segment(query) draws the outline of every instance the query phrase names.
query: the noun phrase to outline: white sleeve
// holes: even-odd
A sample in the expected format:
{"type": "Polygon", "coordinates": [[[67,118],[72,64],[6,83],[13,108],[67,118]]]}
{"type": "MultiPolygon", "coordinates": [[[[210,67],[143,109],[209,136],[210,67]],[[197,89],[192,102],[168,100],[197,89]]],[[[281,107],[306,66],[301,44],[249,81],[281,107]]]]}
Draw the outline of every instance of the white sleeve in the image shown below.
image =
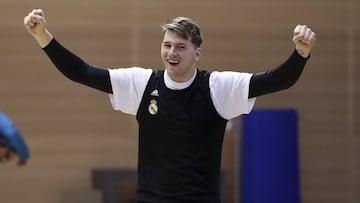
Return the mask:
{"type": "Polygon", "coordinates": [[[209,81],[211,97],[214,105],[218,113],[224,118],[229,120],[238,116],[242,114],[248,114],[252,109],[255,103],[256,98],[248,98],[249,93],[249,89],[250,79],[252,75],[251,73],[244,73],[227,71],[221,72],[216,71],[211,73],[209,81]]]}
{"type": "Polygon", "coordinates": [[[152,73],[152,69],[147,69],[136,67],[130,68],[109,69],[110,78],[112,87],[113,94],[109,94],[110,99],[113,109],[122,111],[122,112],[134,115],[136,115],[139,106],[148,81],[152,73]]]}

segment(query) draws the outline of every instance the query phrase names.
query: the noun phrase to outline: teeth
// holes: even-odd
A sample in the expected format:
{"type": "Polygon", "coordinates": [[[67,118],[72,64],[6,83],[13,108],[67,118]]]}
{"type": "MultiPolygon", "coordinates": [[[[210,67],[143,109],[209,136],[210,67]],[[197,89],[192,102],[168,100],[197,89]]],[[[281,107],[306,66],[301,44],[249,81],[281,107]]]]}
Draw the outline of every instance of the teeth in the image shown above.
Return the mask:
{"type": "Polygon", "coordinates": [[[169,64],[170,63],[176,64],[180,62],[179,61],[173,60],[168,60],[169,64]]]}

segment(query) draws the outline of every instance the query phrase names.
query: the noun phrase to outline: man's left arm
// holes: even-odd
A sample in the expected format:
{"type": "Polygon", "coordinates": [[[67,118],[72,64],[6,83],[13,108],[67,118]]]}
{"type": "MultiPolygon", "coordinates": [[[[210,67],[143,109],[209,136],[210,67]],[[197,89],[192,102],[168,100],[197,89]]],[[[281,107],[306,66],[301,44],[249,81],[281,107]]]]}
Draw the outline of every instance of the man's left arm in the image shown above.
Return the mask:
{"type": "Polygon", "coordinates": [[[310,50],[314,47],[316,40],[316,34],[309,28],[305,25],[297,25],[294,30],[293,37],[293,41],[295,45],[295,50],[289,58],[285,62],[281,64],[275,69],[259,73],[255,73],[251,78],[249,88],[249,98],[251,98],[275,92],[289,88],[296,83],[300,76],[303,71],[306,62],[310,56],[310,50]]]}

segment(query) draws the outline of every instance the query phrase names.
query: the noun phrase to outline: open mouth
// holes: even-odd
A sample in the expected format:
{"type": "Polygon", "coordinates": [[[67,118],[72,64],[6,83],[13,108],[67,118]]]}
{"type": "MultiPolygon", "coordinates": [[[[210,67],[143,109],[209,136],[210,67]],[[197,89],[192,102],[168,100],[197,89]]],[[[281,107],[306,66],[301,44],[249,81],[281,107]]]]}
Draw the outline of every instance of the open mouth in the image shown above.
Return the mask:
{"type": "Polygon", "coordinates": [[[175,66],[173,65],[177,65],[181,62],[177,60],[172,60],[168,59],[167,61],[169,64],[175,66]]]}

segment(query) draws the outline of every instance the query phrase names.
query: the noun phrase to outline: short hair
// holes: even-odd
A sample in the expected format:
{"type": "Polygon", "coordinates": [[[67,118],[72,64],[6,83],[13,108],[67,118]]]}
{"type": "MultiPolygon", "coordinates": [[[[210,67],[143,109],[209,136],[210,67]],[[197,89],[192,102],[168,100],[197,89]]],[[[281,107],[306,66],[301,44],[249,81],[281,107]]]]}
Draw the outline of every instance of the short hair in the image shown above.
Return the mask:
{"type": "Polygon", "coordinates": [[[166,21],[166,23],[161,26],[164,33],[167,31],[172,31],[176,33],[181,37],[184,39],[190,39],[192,43],[195,47],[200,47],[203,40],[203,37],[200,31],[200,29],[197,23],[191,19],[187,17],[177,17],[166,21]]]}

